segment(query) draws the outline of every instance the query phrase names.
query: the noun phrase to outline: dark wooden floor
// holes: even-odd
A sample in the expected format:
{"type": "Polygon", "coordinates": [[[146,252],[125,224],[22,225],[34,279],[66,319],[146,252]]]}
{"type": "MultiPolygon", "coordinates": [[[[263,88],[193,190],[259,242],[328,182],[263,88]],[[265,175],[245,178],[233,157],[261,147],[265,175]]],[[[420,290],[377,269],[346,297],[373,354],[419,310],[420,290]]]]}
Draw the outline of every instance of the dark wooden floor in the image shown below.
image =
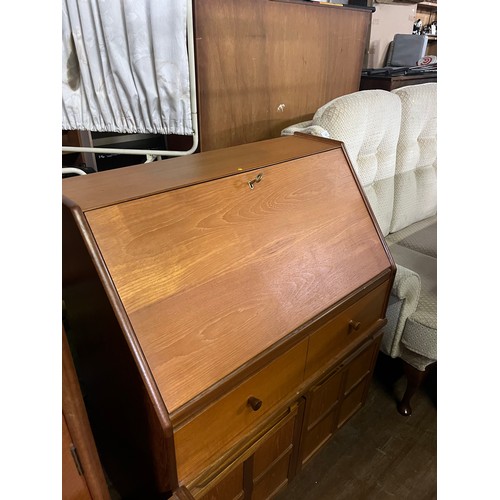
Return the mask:
{"type": "Polygon", "coordinates": [[[406,499],[425,500],[437,498],[437,433],[436,370],[431,371],[424,385],[412,400],[413,414],[409,417],[403,417],[397,412],[395,398],[401,397],[405,386],[401,367],[398,361],[380,354],[367,403],[331,440],[307,465],[276,500],[359,500],[406,499]]]}

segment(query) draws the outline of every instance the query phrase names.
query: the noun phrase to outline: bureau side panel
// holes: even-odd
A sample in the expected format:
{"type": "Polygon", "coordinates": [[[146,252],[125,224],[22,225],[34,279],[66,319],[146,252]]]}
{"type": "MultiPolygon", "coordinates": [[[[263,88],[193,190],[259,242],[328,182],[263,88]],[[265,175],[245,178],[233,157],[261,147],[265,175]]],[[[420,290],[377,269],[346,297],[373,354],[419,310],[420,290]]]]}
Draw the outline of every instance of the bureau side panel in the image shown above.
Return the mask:
{"type": "Polygon", "coordinates": [[[63,205],[62,274],[63,279],[62,288],[65,311],[65,327],[93,434],[104,469],[117,490],[125,497],[155,498],[158,493],[167,491],[176,486],[176,477],[171,430],[161,423],[125,338],[118,320],[81,235],[81,229],[75,219],[78,214],[77,209],[63,205]]]}
{"type": "MultiPolygon", "coordinates": [[[[85,408],[72,357],[70,351],[65,331],[63,326],[62,337],[62,393],[63,427],[67,429],[63,434],[63,438],[71,436],[71,443],[75,446],[83,471],[82,477],[78,478],[78,474],[74,462],[63,470],[63,497],[64,495],[65,472],[68,472],[69,485],[84,482],[90,493],[89,498],[104,500],[111,500],[106,483],[85,408]]],[[[63,448],[63,456],[69,455],[71,445],[69,441],[63,448]]],[[[73,497],[68,491],[68,498],[76,498],[77,494],[73,497]]]]}

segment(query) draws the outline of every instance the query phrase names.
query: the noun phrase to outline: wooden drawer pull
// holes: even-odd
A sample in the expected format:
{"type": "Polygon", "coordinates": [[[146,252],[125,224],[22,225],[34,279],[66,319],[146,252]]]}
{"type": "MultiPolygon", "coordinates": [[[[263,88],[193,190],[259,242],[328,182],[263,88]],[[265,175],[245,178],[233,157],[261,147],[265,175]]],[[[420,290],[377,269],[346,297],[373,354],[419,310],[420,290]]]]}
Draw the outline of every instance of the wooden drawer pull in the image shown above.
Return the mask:
{"type": "Polygon", "coordinates": [[[247,403],[251,408],[254,411],[256,411],[260,409],[262,405],[262,401],[259,399],[255,397],[251,396],[250,398],[249,396],[247,403]]]}
{"type": "Polygon", "coordinates": [[[351,320],[349,322],[349,332],[360,330],[359,329],[362,323],[351,320]]]}

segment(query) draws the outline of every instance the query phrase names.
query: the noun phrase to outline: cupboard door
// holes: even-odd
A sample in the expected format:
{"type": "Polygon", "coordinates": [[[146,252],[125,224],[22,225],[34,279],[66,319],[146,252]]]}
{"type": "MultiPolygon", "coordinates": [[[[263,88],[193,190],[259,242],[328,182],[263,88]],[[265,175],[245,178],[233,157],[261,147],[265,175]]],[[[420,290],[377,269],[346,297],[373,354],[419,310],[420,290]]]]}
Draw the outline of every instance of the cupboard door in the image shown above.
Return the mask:
{"type": "Polygon", "coordinates": [[[316,386],[312,388],[306,396],[306,405],[303,432],[300,455],[301,456],[300,465],[302,466],[312,458],[330,438],[333,434],[336,428],[342,384],[343,371],[337,371],[328,376],[316,386]]]}
{"type": "Polygon", "coordinates": [[[189,489],[197,499],[208,500],[227,500],[246,499],[263,500],[271,498],[285,487],[295,474],[298,449],[297,444],[299,439],[303,413],[301,401],[293,405],[288,413],[277,423],[273,426],[251,447],[240,455],[239,459],[225,469],[207,485],[207,487],[195,484],[189,489]]]}
{"type": "Polygon", "coordinates": [[[244,463],[240,462],[221,480],[212,488],[207,493],[200,497],[201,500],[219,500],[224,499],[233,500],[237,500],[245,498],[243,471],[244,463]]]}
{"type": "Polygon", "coordinates": [[[85,500],[89,499],[102,500],[110,500],[110,495],[95,443],[83,398],[65,330],[63,325],[62,330],[62,494],[63,500],[85,500]]]}
{"type": "Polygon", "coordinates": [[[75,451],[67,425],[66,421],[63,414],[62,419],[62,500],[91,500],[92,498],[86,482],[81,470],[79,471],[73,455],[75,451]]]}
{"type": "Polygon", "coordinates": [[[268,436],[248,461],[247,468],[252,477],[252,499],[259,500],[271,498],[285,487],[295,474],[296,455],[298,451],[298,438],[300,433],[302,409],[300,405],[295,405],[290,413],[268,436]]]}
{"type": "Polygon", "coordinates": [[[374,367],[378,353],[381,336],[379,333],[376,339],[362,347],[346,366],[344,370],[343,392],[337,428],[342,427],[363,405],[366,399],[373,372],[374,367]]]}
{"type": "Polygon", "coordinates": [[[303,429],[299,454],[299,467],[304,466],[323,446],[334,434],[343,425],[361,408],[365,401],[374,366],[378,352],[381,335],[379,334],[359,348],[336,369],[331,372],[305,395],[306,400],[303,429]]]}

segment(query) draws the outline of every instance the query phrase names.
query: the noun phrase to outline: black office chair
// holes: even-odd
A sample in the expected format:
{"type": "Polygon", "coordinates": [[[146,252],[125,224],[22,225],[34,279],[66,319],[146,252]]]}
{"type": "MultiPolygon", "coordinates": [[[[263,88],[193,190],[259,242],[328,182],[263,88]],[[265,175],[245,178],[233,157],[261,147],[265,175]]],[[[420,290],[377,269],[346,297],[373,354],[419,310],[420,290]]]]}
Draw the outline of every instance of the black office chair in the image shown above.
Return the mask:
{"type": "Polygon", "coordinates": [[[425,35],[401,34],[396,34],[389,46],[386,67],[411,67],[416,66],[419,60],[425,55],[428,41],[428,37],[425,35]]]}

